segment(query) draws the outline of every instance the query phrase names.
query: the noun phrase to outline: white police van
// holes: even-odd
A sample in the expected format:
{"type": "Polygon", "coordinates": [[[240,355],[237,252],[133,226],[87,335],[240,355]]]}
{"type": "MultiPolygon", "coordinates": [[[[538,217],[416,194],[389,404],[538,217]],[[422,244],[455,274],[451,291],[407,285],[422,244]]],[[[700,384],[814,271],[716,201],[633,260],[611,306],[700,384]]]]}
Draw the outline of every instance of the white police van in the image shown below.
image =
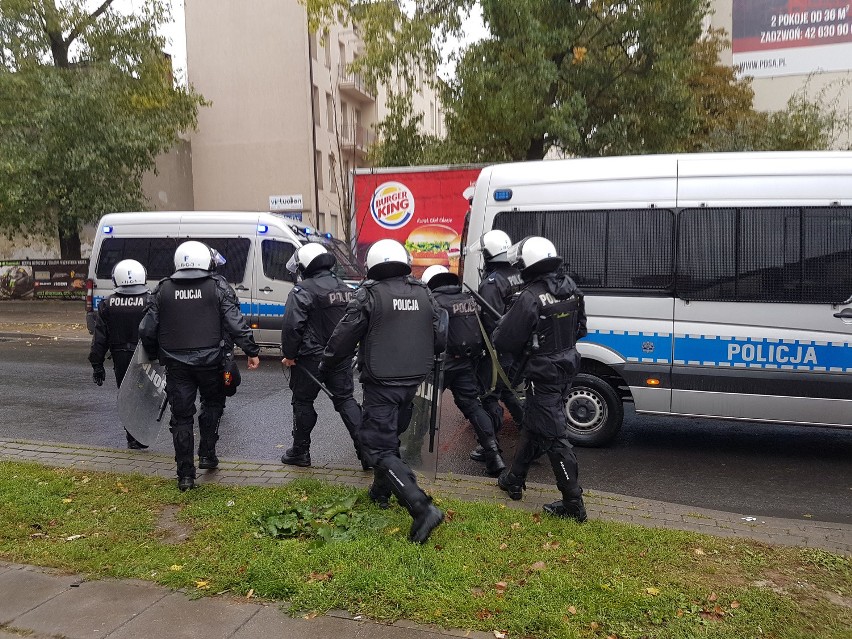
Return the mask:
{"type": "Polygon", "coordinates": [[[114,290],[111,276],[114,265],[124,259],[134,259],[146,266],[149,288],[174,272],[173,254],[179,244],[190,239],[201,241],[215,249],[225,257],[228,262],[218,270],[234,288],[240,300],[241,309],[253,329],[256,341],[261,345],[280,346],[280,333],[287,296],[294,285],[294,276],[286,268],[287,262],[299,246],[312,241],[322,242],[337,258],[338,275],[347,281],[358,282],[363,276],[344,243],[284,216],[261,212],[214,212],[148,212],[114,213],[103,216],[98,224],[90,258],[86,301],[87,325],[91,333],[94,327],[94,312],[100,301],[114,290]]]}
{"type": "MultiPolygon", "coordinates": [[[[541,235],[553,241],[586,296],[589,335],[578,344],[583,366],[567,401],[569,429],[574,443],[593,446],[609,443],[621,428],[624,401],[633,401],[637,413],[690,416],[828,426],[852,427],[852,152],[775,152],[617,157],[503,164],[483,169],[476,184],[466,245],[491,228],[505,230],[515,242],[528,235],[541,235]]],[[[464,266],[464,282],[477,286],[481,264],[472,253],[464,266]]]]}

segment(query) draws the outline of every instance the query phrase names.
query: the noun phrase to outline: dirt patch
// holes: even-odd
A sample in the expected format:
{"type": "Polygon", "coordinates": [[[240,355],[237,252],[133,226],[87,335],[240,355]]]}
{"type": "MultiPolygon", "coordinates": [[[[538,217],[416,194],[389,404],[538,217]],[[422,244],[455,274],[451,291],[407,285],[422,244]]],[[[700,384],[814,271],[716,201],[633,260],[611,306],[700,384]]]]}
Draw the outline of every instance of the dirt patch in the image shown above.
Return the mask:
{"type": "Polygon", "coordinates": [[[166,544],[177,544],[181,543],[190,537],[192,533],[192,528],[178,521],[177,516],[182,507],[175,505],[166,505],[157,513],[156,530],[155,534],[159,537],[162,542],[166,544]]]}

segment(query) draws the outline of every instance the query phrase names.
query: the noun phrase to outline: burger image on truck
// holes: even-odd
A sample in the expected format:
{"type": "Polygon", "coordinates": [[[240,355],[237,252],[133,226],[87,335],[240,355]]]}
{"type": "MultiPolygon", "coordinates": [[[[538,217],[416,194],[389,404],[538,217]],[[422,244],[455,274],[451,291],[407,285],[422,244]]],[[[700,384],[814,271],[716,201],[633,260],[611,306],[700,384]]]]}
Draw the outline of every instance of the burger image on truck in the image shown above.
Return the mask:
{"type": "Polygon", "coordinates": [[[427,267],[433,265],[449,266],[449,254],[452,249],[459,249],[460,237],[458,233],[448,226],[437,224],[428,224],[414,228],[403,245],[411,256],[411,266],[427,267]]]}

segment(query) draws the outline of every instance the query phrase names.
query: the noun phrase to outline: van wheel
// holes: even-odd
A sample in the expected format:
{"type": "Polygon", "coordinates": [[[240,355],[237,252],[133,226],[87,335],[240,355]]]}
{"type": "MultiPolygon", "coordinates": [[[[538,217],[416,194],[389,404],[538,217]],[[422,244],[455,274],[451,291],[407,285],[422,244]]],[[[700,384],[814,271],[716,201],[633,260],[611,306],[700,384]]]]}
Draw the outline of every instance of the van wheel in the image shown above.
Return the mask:
{"type": "Polygon", "coordinates": [[[624,411],[622,402],[611,385],[601,378],[589,374],[581,373],[576,376],[565,403],[568,431],[568,438],[574,445],[592,447],[604,446],[612,442],[618,434],[622,426],[624,411]]]}

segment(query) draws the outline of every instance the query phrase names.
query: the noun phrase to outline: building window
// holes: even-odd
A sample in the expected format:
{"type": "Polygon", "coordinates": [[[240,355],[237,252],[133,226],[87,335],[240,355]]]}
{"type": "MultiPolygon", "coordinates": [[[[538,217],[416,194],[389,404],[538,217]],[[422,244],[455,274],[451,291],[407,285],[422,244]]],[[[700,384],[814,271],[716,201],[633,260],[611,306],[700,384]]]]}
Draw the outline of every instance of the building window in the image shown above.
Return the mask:
{"type": "Polygon", "coordinates": [[[335,116],[334,102],[330,93],[326,93],[326,101],[327,123],[327,130],[330,132],[334,132],[335,128],[334,124],[335,116]]]}
{"type": "Polygon", "coordinates": [[[309,35],[309,47],[312,59],[317,61],[317,33],[312,31],[309,35]]]}
{"type": "Polygon", "coordinates": [[[434,132],[436,129],[436,116],[435,103],[430,101],[430,117],[431,127],[434,132]]]}
{"type": "Polygon", "coordinates": [[[335,238],[338,234],[338,216],[333,213],[330,216],[330,220],[328,232],[330,232],[335,238]]]}
{"type": "Polygon", "coordinates": [[[330,39],[327,34],[325,37],[324,50],[325,48],[325,66],[330,69],[331,67],[331,44],[330,39]]]}
{"type": "Polygon", "coordinates": [[[329,168],[329,190],[334,193],[338,192],[337,191],[336,168],[336,159],[333,154],[329,154],[328,158],[329,168]]]}
{"type": "Polygon", "coordinates": [[[313,119],[315,127],[320,125],[319,97],[319,92],[317,87],[312,87],[312,97],[313,119]]]}
{"type": "Polygon", "coordinates": [[[344,42],[339,42],[339,66],[340,72],[339,74],[342,78],[345,72],[346,62],[346,51],[344,42]]]}
{"type": "Polygon", "coordinates": [[[316,151],[315,154],[316,172],[315,172],[317,184],[317,189],[324,190],[323,181],[323,168],[322,155],[321,151],[316,151]]]}

